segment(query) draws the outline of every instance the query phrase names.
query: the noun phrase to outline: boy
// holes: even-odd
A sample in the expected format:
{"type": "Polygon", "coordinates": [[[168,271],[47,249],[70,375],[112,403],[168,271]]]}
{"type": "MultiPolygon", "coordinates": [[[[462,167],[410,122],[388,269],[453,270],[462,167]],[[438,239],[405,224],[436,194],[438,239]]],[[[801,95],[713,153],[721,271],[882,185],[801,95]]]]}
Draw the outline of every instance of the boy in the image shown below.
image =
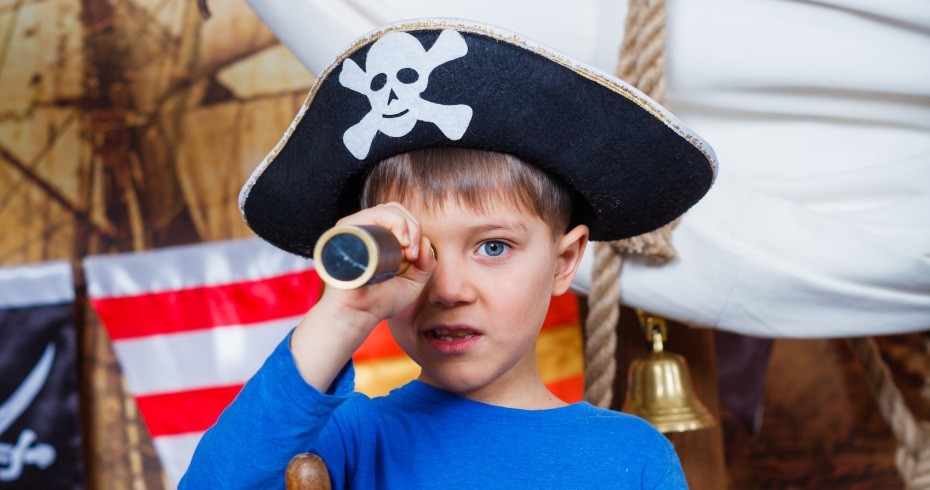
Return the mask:
{"type": "Polygon", "coordinates": [[[410,266],[389,281],[349,291],[329,289],[202,439],[181,487],[209,488],[282,486],[285,464],[295,454],[312,450],[323,457],[335,487],[560,488],[680,488],[687,485],[671,444],[643,420],[580,403],[567,405],[547,391],[535,363],[535,341],[551,297],[567,290],[589,239],[612,240],[643,233],[669,222],[693,205],[709,188],[717,166],[711,149],[657,104],[619,81],[501,29],[464,21],[422,20],[390,26],[360,39],[321,74],[288,133],[254,173],[239,199],[247,223],[262,237],[287,250],[309,256],[318,237],[333,224],[380,225],[393,231],[410,266]],[[381,319],[387,319],[396,341],[423,370],[417,380],[375,400],[353,392],[351,355],[381,319]]]}

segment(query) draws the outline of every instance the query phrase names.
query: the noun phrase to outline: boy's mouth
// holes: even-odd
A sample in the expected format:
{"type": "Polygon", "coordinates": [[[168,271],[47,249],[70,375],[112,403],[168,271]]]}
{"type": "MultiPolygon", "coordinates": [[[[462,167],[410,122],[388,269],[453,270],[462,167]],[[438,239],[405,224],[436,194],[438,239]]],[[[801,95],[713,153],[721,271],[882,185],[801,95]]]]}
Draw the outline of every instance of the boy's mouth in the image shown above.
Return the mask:
{"type": "Polygon", "coordinates": [[[450,342],[472,338],[479,334],[472,329],[458,329],[439,328],[428,330],[425,334],[436,340],[450,342]]]}
{"type": "Polygon", "coordinates": [[[428,344],[440,354],[449,355],[453,355],[462,354],[468,351],[482,339],[483,335],[480,331],[467,327],[463,326],[459,327],[439,327],[426,330],[422,333],[428,344]]]}

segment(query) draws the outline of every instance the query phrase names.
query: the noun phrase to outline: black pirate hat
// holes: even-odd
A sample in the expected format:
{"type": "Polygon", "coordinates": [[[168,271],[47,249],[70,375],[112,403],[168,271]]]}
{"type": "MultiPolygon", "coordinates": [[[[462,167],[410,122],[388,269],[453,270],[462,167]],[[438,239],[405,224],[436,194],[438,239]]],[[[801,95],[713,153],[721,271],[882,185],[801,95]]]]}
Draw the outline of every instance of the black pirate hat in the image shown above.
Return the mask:
{"type": "Polygon", "coordinates": [[[601,71],[505,30],[474,22],[449,19],[428,19],[396,23],[359,38],[319,75],[304,104],[282,139],[260,164],[240,193],[239,208],[250,227],[266,240],[290,252],[311,257],[316,240],[340,218],[358,210],[362,183],[371,166],[390,156],[417,149],[444,146],[476,148],[512,154],[556,176],[576,192],[576,218],[590,227],[592,240],[615,240],[648,232],[670,222],[694,205],[708,190],[716,176],[716,158],[711,147],[657,103],[634,88],[601,71]]]}

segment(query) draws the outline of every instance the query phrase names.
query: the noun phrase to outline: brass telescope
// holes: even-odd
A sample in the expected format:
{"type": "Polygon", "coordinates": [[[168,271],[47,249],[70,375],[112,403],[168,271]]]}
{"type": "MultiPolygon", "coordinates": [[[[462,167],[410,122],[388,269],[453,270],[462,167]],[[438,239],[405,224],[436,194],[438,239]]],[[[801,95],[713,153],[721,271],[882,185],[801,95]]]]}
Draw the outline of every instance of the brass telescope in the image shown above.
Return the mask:
{"type": "Polygon", "coordinates": [[[391,231],[386,228],[375,225],[339,225],[326,231],[316,243],[313,255],[317,272],[326,284],[339,289],[354,289],[388,280],[403,272],[410,264],[404,260],[402,247],[391,231]]]}

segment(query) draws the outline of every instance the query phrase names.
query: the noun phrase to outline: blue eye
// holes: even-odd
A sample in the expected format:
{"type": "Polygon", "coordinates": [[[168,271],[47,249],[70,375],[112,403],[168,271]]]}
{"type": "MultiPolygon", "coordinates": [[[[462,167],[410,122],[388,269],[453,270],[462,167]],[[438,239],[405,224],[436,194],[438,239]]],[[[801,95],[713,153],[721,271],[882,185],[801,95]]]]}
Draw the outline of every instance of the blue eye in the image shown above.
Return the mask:
{"type": "Polygon", "coordinates": [[[480,244],[480,251],[488,256],[495,257],[502,255],[507,249],[507,245],[500,241],[488,241],[480,244]]]}

